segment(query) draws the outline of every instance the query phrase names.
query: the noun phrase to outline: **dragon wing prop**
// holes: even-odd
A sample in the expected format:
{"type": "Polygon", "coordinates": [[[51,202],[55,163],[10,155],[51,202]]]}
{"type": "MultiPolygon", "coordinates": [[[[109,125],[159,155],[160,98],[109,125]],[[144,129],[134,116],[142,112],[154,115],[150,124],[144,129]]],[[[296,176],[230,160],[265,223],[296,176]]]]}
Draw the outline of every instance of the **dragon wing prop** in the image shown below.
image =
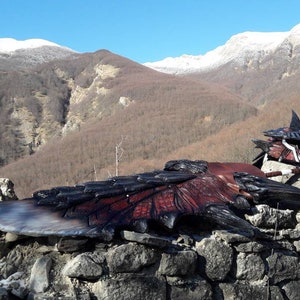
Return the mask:
{"type": "Polygon", "coordinates": [[[35,236],[45,235],[98,237],[105,240],[112,240],[116,229],[129,228],[144,233],[152,223],[156,223],[167,229],[173,229],[177,222],[184,216],[201,216],[205,219],[227,228],[236,228],[240,230],[251,231],[256,231],[248,222],[234,214],[230,208],[241,209],[247,209],[254,203],[267,202],[275,205],[276,202],[292,204],[300,208],[300,190],[296,188],[266,179],[261,171],[252,165],[233,163],[209,163],[202,161],[179,160],[168,162],[163,170],[144,173],[135,175],[114,177],[104,181],[88,182],[69,187],[57,187],[47,190],[35,192],[32,198],[15,201],[0,202],[0,230],[7,232],[15,232],[21,234],[35,236]]]}

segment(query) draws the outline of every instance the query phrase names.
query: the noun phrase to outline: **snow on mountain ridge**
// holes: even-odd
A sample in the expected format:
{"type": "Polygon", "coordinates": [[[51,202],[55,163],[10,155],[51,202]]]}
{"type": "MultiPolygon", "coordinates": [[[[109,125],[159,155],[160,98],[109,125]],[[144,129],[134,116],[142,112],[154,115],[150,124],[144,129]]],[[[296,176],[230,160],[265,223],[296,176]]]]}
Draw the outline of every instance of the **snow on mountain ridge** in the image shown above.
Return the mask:
{"type": "Polygon", "coordinates": [[[259,60],[266,55],[277,49],[282,44],[287,41],[293,44],[300,44],[300,23],[287,32],[245,32],[234,35],[223,45],[203,55],[194,56],[185,54],[178,57],[169,57],[157,62],[148,62],[143,64],[146,66],[161,72],[175,74],[183,74],[206,71],[214,69],[231,61],[241,65],[251,56],[251,59],[255,59],[259,60]]]}
{"type": "Polygon", "coordinates": [[[16,70],[29,69],[34,67],[40,64],[49,62],[55,60],[64,59],[70,57],[74,57],[79,53],[69,48],[64,47],[52,42],[46,40],[40,39],[31,39],[23,41],[19,41],[12,38],[0,38],[0,69],[5,71],[12,70],[16,70]]]}
{"type": "MultiPolygon", "coordinates": [[[[12,38],[0,38],[0,52],[5,53],[9,53],[22,49],[30,49],[37,48],[45,46],[50,46],[64,48],[66,49],[66,47],[61,46],[55,43],[42,39],[30,39],[22,41],[17,40],[12,38]]],[[[70,49],[69,49],[67,50],[74,51],[70,49]]]]}

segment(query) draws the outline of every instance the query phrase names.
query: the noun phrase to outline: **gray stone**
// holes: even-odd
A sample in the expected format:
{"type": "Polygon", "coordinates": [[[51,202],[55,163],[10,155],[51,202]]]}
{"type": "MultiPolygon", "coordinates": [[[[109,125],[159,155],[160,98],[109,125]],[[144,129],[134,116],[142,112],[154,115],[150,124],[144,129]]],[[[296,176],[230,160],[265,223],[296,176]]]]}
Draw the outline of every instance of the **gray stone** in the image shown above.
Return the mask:
{"type": "MultiPolygon", "coordinates": [[[[0,259],[4,258],[3,257],[3,256],[7,255],[7,254],[10,250],[7,243],[2,240],[0,240],[0,259]]],[[[0,265],[0,271],[1,273],[1,269],[2,269],[0,265]]]]}
{"type": "Polygon", "coordinates": [[[14,189],[14,185],[12,181],[10,179],[6,178],[0,178],[0,201],[15,200],[17,200],[18,199],[15,193],[14,189]]]}
{"type": "Polygon", "coordinates": [[[202,278],[197,276],[185,278],[179,277],[167,277],[167,282],[170,286],[170,300],[180,300],[182,299],[187,300],[199,300],[203,299],[207,300],[212,299],[212,289],[210,285],[207,281],[202,278]]]}
{"type": "Polygon", "coordinates": [[[286,238],[293,239],[299,239],[300,237],[300,230],[294,229],[282,229],[284,230],[280,230],[278,234],[286,238]]]}
{"type": "Polygon", "coordinates": [[[257,253],[261,252],[267,248],[266,246],[259,242],[253,241],[252,241],[248,243],[242,243],[235,246],[234,246],[237,252],[252,253],[252,252],[257,253]]]}
{"type": "Polygon", "coordinates": [[[22,247],[18,245],[10,251],[7,255],[7,256],[2,258],[0,261],[0,274],[5,278],[9,277],[9,276],[18,271],[19,267],[22,262],[24,258],[23,256],[22,247]]]}
{"type": "Polygon", "coordinates": [[[160,258],[157,251],[154,249],[146,247],[146,246],[133,243],[127,243],[129,244],[124,244],[111,249],[108,251],[107,258],[108,265],[110,272],[115,273],[121,273],[136,272],[140,270],[144,267],[155,264],[160,258]]]}
{"type": "Polygon", "coordinates": [[[52,263],[52,259],[48,256],[45,256],[38,258],[34,264],[31,270],[30,282],[29,286],[30,290],[36,293],[41,293],[45,291],[48,288],[49,284],[49,273],[52,263]]]}
{"type": "Polygon", "coordinates": [[[13,233],[7,232],[5,235],[5,242],[10,243],[10,242],[14,242],[20,240],[28,238],[28,237],[23,235],[19,235],[15,233],[13,233]]]}
{"type": "Polygon", "coordinates": [[[6,298],[5,298],[7,293],[8,296],[9,294],[10,293],[22,299],[28,294],[27,286],[22,278],[23,274],[22,272],[16,272],[8,277],[7,279],[0,280],[1,295],[2,294],[3,295],[1,299],[10,299],[10,297],[6,298]]]}
{"type": "Polygon", "coordinates": [[[92,291],[95,297],[99,300],[112,300],[145,299],[166,300],[166,283],[164,279],[151,276],[140,276],[136,274],[119,274],[115,277],[112,277],[106,280],[100,280],[96,282],[93,286],[92,291]]]}
{"type": "Polygon", "coordinates": [[[254,285],[242,283],[222,283],[218,286],[221,288],[223,295],[222,299],[231,300],[259,300],[264,299],[281,300],[285,300],[281,293],[279,288],[275,286],[268,287],[263,285],[254,285]]]}
{"type": "Polygon", "coordinates": [[[187,247],[191,247],[193,246],[195,241],[194,240],[191,236],[184,234],[180,234],[177,239],[172,241],[172,243],[181,247],[182,246],[187,247]]]}
{"type": "Polygon", "coordinates": [[[62,273],[64,275],[73,278],[78,278],[88,280],[94,280],[99,278],[103,273],[103,266],[105,259],[104,255],[96,253],[92,253],[86,252],[88,253],[83,253],[78,255],[67,263],[64,267],[62,273]]]}
{"type": "Polygon", "coordinates": [[[294,241],[293,244],[297,252],[300,253],[300,240],[296,241],[294,241]]]}
{"type": "Polygon", "coordinates": [[[169,276],[183,276],[194,273],[197,263],[197,255],[194,251],[188,250],[186,251],[181,251],[174,253],[171,254],[163,253],[161,258],[160,265],[158,271],[161,274],[169,276]]]}
{"type": "Polygon", "coordinates": [[[56,244],[57,250],[61,252],[64,252],[68,253],[78,251],[85,248],[87,244],[88,240],[87,238],[76,238],[62,237],[64,238],[60,238],[56,244]]]}
{"type": "Polygon", "coordinates": [[[246,215],[246,219],[253,225],[257,227],[277,229],[288,228],[293,228],[295,225],[294,211],[290,210],[283,210],[272,208],[267,205],[258,205],[253,209],[254,215],[250,216],[251,215],[246,215]]]}
{"type": "Polygon", "coordinates": [[[270,282],[276,284],[282,281],[287,280],[293,280],[297,278],[300,274],[300,269],[299,258],[298,256],[288,255],[283,254],[285,253],[278,252],[273,253],[275,254],[270,255],[267,259],[269,270],[268,275],[270,278],[270,282]]]}
{"type": "Polygon", "coordinates": [[[289,300],[299,300],[300,292],[300,281],[290,281],[282,287],[285,292],[286,295],[289,300]]]}
{"type": "Polygon", "coordinates": [[[223,240],[227,243],[245,242],[249,242],[251,240],[249,237],[242,235],[238,233],[235,233],[223,230],[217,230],[213,232],[216,237],[219,238],[223,240]]]}
{"type": "Polygon", "coordinates": [[[297,223],[300,223],[300,210],[296,215],[296,219],[297,223]]]}
{"type": "Polygon", "coordinates": [[[240,253],[237,255],[236,268],[235,277],[240,280],[255,281],[261,280],[264,277],[265,269],[264,263],[262,259],[259,255],[250,253],[251,254],[240,253]]]}
{"type": "Polygon", "coordinates": [[[156,235],[145,233],[140,233],[131,231],[127,231],[125,230],[120,233],[122,238],[128,241],[136,242],[150,246],[152,246],[160,248],[164,248],[170,245],[171,244],[171,240],[166,238],[160,237],[156,235]]]}
{"type": "Polygon", "coordinates": [[[200,255],[199,262],[199,266],[201,274],[205,274],[212,280],[224,280],[231,268],[232,264],[233,256],[233,252],[232,248],[225,243],[211,238],[206,238],[201,241],[196,243],[196,252],[200,255]]]}
{"type": "Polygon", "coordinates": [[[8,292],[4,287],[0,287],[0,299],[3,300],[9,299],[8,296],[8,292]]]}

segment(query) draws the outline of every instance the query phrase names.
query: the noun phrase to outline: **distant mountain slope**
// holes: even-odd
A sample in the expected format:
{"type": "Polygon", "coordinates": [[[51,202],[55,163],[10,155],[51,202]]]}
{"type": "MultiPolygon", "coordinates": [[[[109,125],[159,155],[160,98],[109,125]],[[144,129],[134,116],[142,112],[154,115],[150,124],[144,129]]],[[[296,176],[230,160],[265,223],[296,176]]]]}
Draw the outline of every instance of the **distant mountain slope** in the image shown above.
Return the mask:
{"type": "Polygon", "coordinates": [[[235,61],[231,61],[210,71],[179,76],[162,73],[105,50],[101,50],[94,53],[72,54],[62,59],[55,59],[27,67],[0,70],[0,142],[1,146],[0,159],[0,177],[10,177],[15,183],[20,197],[29,196],[34,190],[57,185],[72,184],[82,181],[106,178],[115,173],[115,149],[118,144],[122,154],[120,160],[120,174],[131,172],[139,172],[162,166],[165,160],[175,158],[188,158],[214,160],[252,161],[254,151],[250,139],[258,136],[262,130],[282,126],[284,121],[290,118],[291,109],[298,111],[298,100],[300,93],[298,68],[299,60],[299,47],[285,42],[281,46],[263,56],[249,54],[253,59],[244,64],[238,66],[235,61]]]}
{"type": "Polygon", "coordinates": [[[190,76],[211,82],[221,84],[240,96],[247,101],[257,106],[261,106],[268,102],[279,100],[300,95],[300,87],[299,83],[300,75],[300,24],[293,28],[288,32],[272,32],[268,33],[254,32],[247,32],[235,35],[224,45],[217,48],[202,56],[184,56],[176,58],[169,58],[160,62],[150,63],[144,64],[160,71],[173,74],[190,76]]]}
{"type": "Polygon", "coordinates": [[[76,55],[76,52],[70,49],[48,41],[40,39],[32,39],[23,41],[19,41],[11,38],[0,38],[0,71],[16,70],[25,69],[31,68],[43,63],[58,59],[62,59],[68,57],[76,55]]]}
{"type": "Polygon", "coordinates": [[[105,50],[94,53],[79,54],[76,58],[54,61],[40,65],[33,70],[23,71],[3,72],[0,80],[1,102],[6,109],[0,117],[7,130],[1,132],[0,143],[5,146],[2,150],[2,165],[28,154],[32,155],[0,170],[1,176],[11,176],[20,186],[24,184],[26,189],[37,188],[49,184],[80,181],[85,180],[94,168],[99,171],[114,163],[114,152],[116,144],[124,137],[124,152],[122,160],[128,162],[138,159],[146,160],[157,159],[183,146],[200,140],[237,121],[243,120],[257,113],[257,109],[245,103],[237,96],[225,89],[218,86],[190,78],[181,78],[158,72],[105,50]],[[9,171],[11,167],[18,173],[14,175],[9,171]],[[55,137],[55,142],[50,141],[55,137]]]}
{"type": "Polygon", "coordinates": [[[172,74],[178,74],[201,73],[212,71],[230,63],[234,64],[237,67],[243,67],[254,68],[271,55],[281,49],[287,48],[291,56],[295,55],[294,51],[300,46],[300,24],[293,28],[288,32],[246,32],[237,34],[233,36],[222,46],[220,46],[204,55],[195,56],[191,55],[183,55],[179,57],[169,57],[161,61],[145,63],[144,65],[161,72],[172,74]]]}

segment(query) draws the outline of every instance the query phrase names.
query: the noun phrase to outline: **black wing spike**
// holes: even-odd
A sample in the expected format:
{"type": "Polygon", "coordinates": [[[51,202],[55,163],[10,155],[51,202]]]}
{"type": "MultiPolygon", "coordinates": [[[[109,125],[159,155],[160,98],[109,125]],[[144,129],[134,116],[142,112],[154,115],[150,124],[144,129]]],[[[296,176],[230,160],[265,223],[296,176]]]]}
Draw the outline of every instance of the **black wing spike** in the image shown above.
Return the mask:
{"type": "Polygon", "coordinates": [[[255,148],[257,148],[261,149],[266,153],[268,153],[270,149],[270,142],[262,140],[254,139],[252,139],[252,142],[256,145],[255,148]]]}
{"type": "Polygon", "coordinates": [[[186,160],[176,160],[168,161],[165,165],[165,166],[164,170],[169,171],[173,171],[188,172],[196,174],[199,173],[204,173],[206,172],[208,168],[208,164],[207,161],[199,160],[194,161],[188,160],[184,159],[186,160]]]}
{"type": "Polygon", "coordinates": [[[293,131],[300,131],[300,120],[298,116],[294,110],[292,110],[292,116],[290,125],[290,129],[293,131]]]}
{"type": "Polygon", "coordinates": [[[221,205],[207,205],[206,210],[204,217],[208,218],[209,220],[214,222],[218,224],[219,226],[236,231],[238,229],[239,233],[243,232],[246,236],[250,236],[251,237],[259,233],[258,229],[257,229],[245,220],[241,218],[234,214],[235,213],[228,208],[228,207],[221,205]]]}
{"type": "Polygon", "coordinates": [[[300,209],[300,189],[292,186],[271,180],[266,178],[254,176],[247,173],[237,172],[239,173],[234,173],[234,178],[241,189],[248,193],[252,195],[253,201],[257,204],[265,203],[276,208],[278,204],[280,208],[287,208],[300,209]]]}

